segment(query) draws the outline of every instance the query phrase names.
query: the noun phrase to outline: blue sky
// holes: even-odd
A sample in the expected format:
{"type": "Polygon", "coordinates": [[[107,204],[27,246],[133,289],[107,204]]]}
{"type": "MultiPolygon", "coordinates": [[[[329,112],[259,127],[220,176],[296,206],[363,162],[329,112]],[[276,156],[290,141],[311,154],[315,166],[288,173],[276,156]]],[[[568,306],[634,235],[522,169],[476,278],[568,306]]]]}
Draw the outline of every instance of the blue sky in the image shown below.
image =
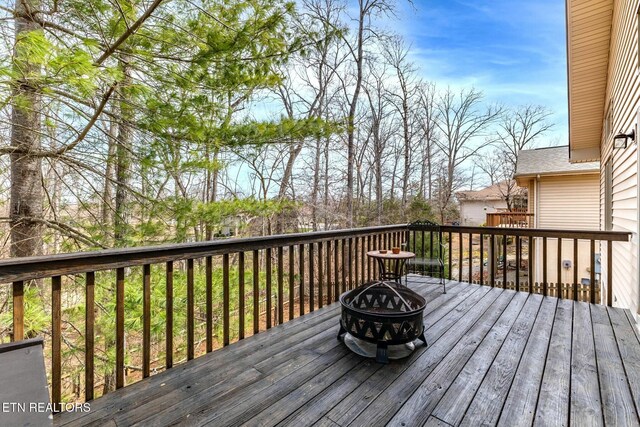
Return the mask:
{"type": "Polygon", "coordinates": [[[454,88],[473,87],[484,92],[487,100],[499,102],[507,105],[536,104],[544,105],[554,113],[551,119],[555,124],[554,130],[538,146],[567,144],[567,97],[566,64],[565,8],[563,0],[414,0],[412,7],[408,2],[402,2],[397,18],[387,22],[390,29],[402,35],[411,46],[411,57],[419,68],[422,76],[442,87],[449,85],[454,88]]]}

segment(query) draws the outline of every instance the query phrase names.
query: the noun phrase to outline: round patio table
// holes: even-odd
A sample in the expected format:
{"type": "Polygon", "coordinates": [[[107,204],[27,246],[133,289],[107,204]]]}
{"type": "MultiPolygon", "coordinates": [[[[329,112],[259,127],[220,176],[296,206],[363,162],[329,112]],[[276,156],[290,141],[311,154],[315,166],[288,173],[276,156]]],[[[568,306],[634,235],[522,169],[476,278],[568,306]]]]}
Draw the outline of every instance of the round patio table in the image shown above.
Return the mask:
{"type": "Polygon", "coordinates": [[[377,260],[379,268],[379,279],[382,281],[387,280],[391,280],[397,283],[401,283],[402,271],[406,260],[413,258],[416,256],[413,252],[405,251],[401,251],[397,254],[392,253],[391,251],[387,251],[384,254],[377,250],[367,252],[367,256],[377,260]]]}

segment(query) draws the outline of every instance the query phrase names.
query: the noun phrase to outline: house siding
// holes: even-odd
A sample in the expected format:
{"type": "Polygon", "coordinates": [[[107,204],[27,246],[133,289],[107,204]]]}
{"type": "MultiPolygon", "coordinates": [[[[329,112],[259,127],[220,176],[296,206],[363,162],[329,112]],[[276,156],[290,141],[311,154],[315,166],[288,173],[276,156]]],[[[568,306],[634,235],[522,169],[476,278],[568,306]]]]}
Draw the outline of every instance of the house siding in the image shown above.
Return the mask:
{"type": "MultiPolygon", "coordinates": [[[[553,176],[542,176],[537,181],[537,189],[535,193],[536,207],[536,227],[546,229],[589,230],[599,229],[599,206],[600,174],[595,173],[590,174],[553,176]]],[[[563,238],[562,245],[562,259],[571,262],[571,267],[562,269],[560,280],[564,283],[572,282],[575,268],[578,268],[578,280],[590,278],[590,241],[578,241],[578,248],[577,265],[573,265],[574,256],[573,251],[573,241],[563,238]]],[[[554,283],[558,282],[557,271],[557,257],[558,239],[548,239],[547,263],[536,262],[533,281],[539,283],[543,282],[543,274],[546,267],[548,283],[554,283]]],[[[543,260],[542,247],[542,239],[537,237],[534,241],[536,260],[543,260]]]]}
{"type": "Polygon", "coordinates": [[[586,175],[541,177],[539,181],[538,196],[538,224],[539,228],[586,230],[598,229],[599,225],[599,189],[600,185],[599,174],[584,174],[586,175]]]}
{"type": "Polygon", "coordinates": [[[476,200],[460,201],[460,209],[461,225],[466,226],[478,226],[486,224],[486,213],[494,213],[498,211],[498,209],[506,209],[507,205],[505,201],[501,200],[492,200],[488,201],[476,200]]]}
{"type": "MultiPolygon", "coordinates": [[[[612,150],[612,134],[605,135],[603,130],[601,145],[600,227],[605,229],[607,209],[605,202],[606,183],[604,175],[604,169],[607,161],[612,160],[612,229],[616,231],[627,231],[633,233],[631,243],[614,243],[612,248],[613,264],[613,271],[609,273],[604,267],[602,279],[605,284],[608,274],[612,274],[614,306],[630,308],[634,313],[638,313],[639,305],[638,225],[638,156],[636,143],[630,143],[626,149],[612,150]]],[[[614,13],[611,34],[606,98],[613,106],[612,123],[613,134],[621,130],[626,132],[636,128],[638,120],[638,109],[640,105],[638,50],[638,0],[614,1],[614,13]]],[[[607,265],[605,243],[601,247],[603,267],[607,265]]]]}

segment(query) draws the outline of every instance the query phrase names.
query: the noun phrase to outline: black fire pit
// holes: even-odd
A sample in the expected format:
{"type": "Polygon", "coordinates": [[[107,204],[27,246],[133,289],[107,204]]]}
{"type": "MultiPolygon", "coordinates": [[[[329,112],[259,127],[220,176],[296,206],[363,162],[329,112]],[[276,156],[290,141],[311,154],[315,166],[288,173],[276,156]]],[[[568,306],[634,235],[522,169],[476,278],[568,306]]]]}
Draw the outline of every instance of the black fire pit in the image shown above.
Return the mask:
{"type": "Polygon", "coordinates": [[[355,289],[341,295],[340,300],[342,311],[338,339],[342,341],[353,351],[366,357],[375,357],[378,363],[388,363],[388,359],[396,359],[408,356],[414,349],[413,341],[419,339],[426,344],[426,340],[424,336],[423,313],[426,303],[424,298],[407,287],[393,282],[382,281],[368,282],[355,289]]]}

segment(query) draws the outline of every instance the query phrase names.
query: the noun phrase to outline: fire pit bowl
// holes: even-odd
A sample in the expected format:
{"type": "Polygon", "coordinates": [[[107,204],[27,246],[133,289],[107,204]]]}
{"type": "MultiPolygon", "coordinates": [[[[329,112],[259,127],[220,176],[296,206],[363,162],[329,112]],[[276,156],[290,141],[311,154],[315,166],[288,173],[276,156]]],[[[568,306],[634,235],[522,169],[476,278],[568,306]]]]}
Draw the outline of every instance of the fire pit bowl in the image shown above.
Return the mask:
{"type": "Polygon", "coordinates": [[[395,359],[408,356],[413,350],[413,341],[419,339],[426,344],[426,340],[424,336],[423,313],[426,303],[423,297],[405,286],[394,282],[376,281],[363,284],[357,288],[342,294],[340,298],[342,309],[338,339],[344,342],[349,348],[357,353],[367,357],[375,357],[378,363],[388,363],[388,359],[395,359]]]}

